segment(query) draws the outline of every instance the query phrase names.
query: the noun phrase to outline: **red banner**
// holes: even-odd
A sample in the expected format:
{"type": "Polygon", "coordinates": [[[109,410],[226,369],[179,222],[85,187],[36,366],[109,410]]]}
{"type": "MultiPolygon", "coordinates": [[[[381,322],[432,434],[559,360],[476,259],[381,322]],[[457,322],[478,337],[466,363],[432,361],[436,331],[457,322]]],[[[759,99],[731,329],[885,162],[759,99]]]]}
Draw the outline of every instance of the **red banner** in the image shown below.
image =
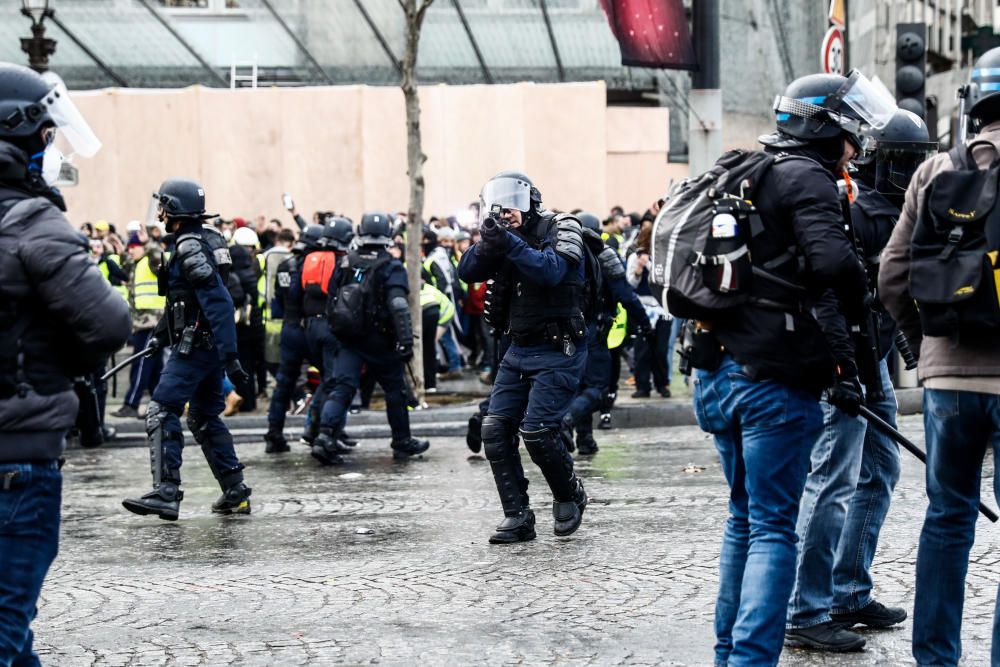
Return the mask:
{"type": "Polygon", "coordinates": [[[623,65],[667,69],[697,69],[697,65],[682,0],[600,0],[621,50],[623,65]]]}

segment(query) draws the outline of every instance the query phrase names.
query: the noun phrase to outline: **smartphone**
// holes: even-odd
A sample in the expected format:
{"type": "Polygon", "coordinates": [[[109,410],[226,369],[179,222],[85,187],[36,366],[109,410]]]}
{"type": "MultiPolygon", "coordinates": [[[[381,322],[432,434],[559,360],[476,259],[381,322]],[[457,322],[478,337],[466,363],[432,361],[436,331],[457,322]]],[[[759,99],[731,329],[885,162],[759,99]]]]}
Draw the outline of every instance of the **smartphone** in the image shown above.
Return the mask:
{"type": "Polygon", "coordinates": [[[287,193],[282,194],[282,201],[283,205],[286,209],[290,211],[294,209],[294,203],[292,197],[287,193]]]}

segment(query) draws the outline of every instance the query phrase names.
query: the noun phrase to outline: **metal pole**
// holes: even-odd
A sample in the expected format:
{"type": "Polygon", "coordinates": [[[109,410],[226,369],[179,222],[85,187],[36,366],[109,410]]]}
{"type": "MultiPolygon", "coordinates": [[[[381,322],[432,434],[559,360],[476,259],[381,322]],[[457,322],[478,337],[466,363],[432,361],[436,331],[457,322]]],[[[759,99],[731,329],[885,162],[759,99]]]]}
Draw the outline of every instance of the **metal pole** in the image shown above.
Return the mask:
{"type": "Polygon", "coordinates": [[[485,62],[485,60],[479,48],[478,43],[473,34],[460,3],[459,0],[451,0],[468,37],[485,79],[488,84],[494,83],[493,78],[485,62]]]}
{"type": "Polygon", "coordinates": [[[329,76],[325,70],[318,62],[304,44],[279,15],[269,0],[259,0],[272,15],[278,23],[294,42],[312,64],[320,73],[327,84],[334,85],[334,81],[329,76]]]}
{"type": "Polygon", "coordinates": [[[845,74],[850,71],[850,57],[849,59],[850,49],[849,45],[851,40],[850,23],[850,5],[849,0],[843,0],[844,18],[843,70],[845,74]]]}
{"type": "Polygon", "coordinates": [[[230,86],[226,82],[200,55],[150,4],[148,0],[138,0],[169,33],[187,50],[221,87],[225,88],[230,86]]]}
{"type": "Polygon", "coordinates": [[[49,18],[89,57],[90,57],[101,70],[121,87],[128,87],[128,83],[109,66],[105,63],[92,51],[72,32],[53,14],[49,18]]]}
{"type": "Polygon", "coordinates": [[[720,86],[720,0],[697,0],[693,5],[693,39],[699,68],[692,73],[692,88],[690,93],[689,128],[689,166],[691,175],[700,174],[708,170],[721,153],[722,125],[722,98],[720,86]]]}
{"type": "Polygon", "coordinates": [[[354,3],[378,41],[399,75],[402,76],[402,67],[399,60],[392,51],[389,45],[379,29],[365,8],[361,0],[354,0],[354,3]]]}
{"type": "Polygon", "coordinates": [[[539,2],[550,41],[556,63],[559,81],[563,82],[566,80],[565,71],[552,26],[548,11],[546,0],[539,0],[539,2]]]}

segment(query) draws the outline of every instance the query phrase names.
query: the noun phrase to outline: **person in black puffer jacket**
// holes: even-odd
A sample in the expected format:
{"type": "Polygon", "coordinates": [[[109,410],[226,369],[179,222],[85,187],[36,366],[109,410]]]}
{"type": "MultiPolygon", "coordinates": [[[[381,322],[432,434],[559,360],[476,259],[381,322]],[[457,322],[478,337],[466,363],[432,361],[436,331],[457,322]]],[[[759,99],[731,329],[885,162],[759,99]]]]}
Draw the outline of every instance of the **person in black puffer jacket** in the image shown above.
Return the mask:
{"type": "Polygon", "coordinates": [[[0,664],[37,664],[29,627],[44,577],[57,552],[60,520],[61,476],[58,462],[64,450],[66,433],[74,424],[78,406],[72,379],[92,372],[127,341],[131,327],[128,306],[89,258],[88,241],[68,224],[62,197],[51,185],[58,176],[61,156],[52,141],[61,130],[79,156],[90,157],[101,146],[61,85],[55,88],[26,67],[0,63],[0,366],[0,516],[7,519],[0,534],[0,664]]]}

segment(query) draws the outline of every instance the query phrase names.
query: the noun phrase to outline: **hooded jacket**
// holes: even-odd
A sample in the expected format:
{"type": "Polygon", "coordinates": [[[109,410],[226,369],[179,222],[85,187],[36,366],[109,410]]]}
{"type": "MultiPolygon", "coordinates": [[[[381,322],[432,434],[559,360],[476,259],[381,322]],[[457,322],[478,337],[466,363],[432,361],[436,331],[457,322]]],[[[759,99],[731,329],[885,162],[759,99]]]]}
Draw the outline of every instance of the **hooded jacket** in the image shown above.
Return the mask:
{"type": "Polygon", "coordinates": [[[63,451],[65,434],[75,421],[78,403],[70,378],[90,372],[126,342],[132,329],[128,305],[105,279],[90,258],[86,237],[73,230],[63,214],[63,200],[27,170],[28,155],[12,144],[0,140],[0,278],[0,462],[48,461],[59,457],[63,451]]]}

